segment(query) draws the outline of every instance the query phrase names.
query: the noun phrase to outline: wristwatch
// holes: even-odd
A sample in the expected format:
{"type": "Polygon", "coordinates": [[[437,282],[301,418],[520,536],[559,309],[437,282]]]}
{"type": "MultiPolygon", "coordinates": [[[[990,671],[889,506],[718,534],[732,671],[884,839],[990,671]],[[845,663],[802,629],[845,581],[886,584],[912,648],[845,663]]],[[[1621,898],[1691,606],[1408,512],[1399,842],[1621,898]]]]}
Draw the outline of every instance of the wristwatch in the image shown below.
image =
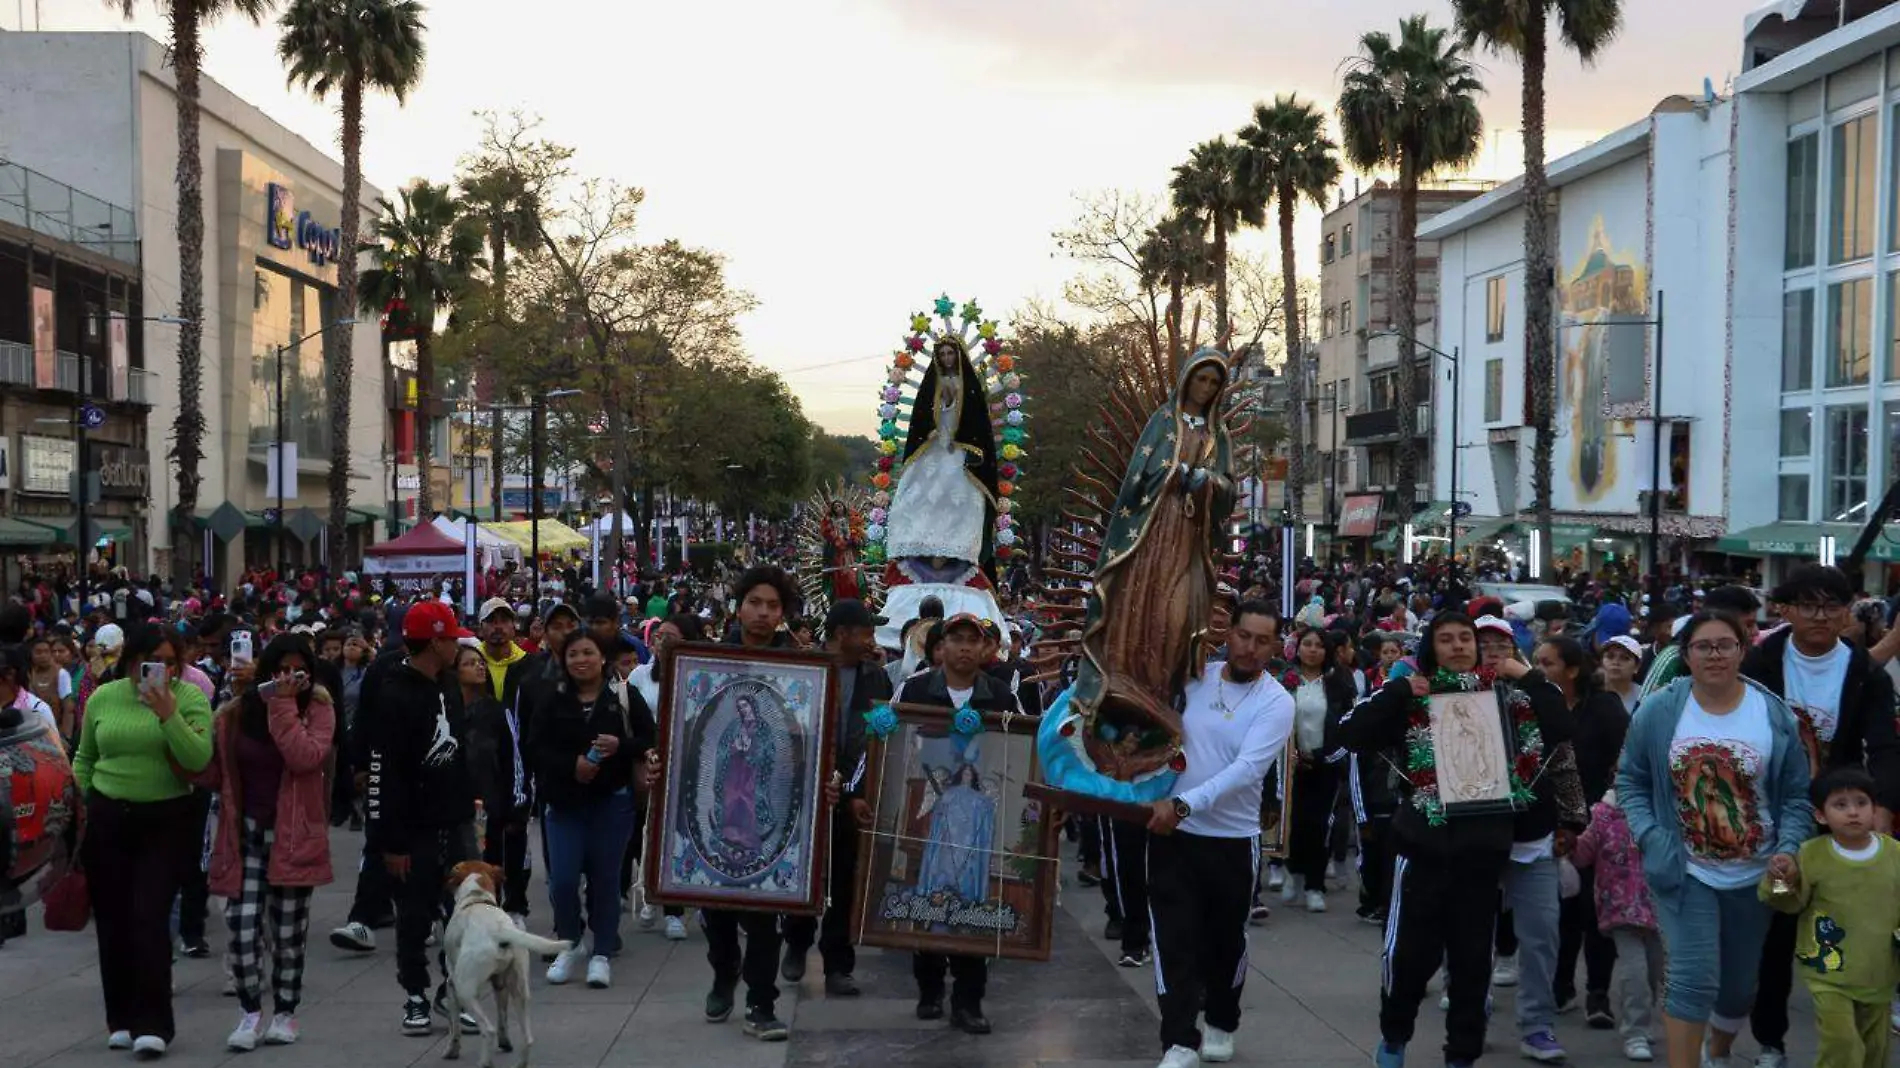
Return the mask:
{"type": "Polygon", "coordinates": [[[1172,799],[1173,809],[1178,819],[1184,820],[1190,817],[1192,813],[1191,806],[1180,797],[1176,797],[1172,799]]]}

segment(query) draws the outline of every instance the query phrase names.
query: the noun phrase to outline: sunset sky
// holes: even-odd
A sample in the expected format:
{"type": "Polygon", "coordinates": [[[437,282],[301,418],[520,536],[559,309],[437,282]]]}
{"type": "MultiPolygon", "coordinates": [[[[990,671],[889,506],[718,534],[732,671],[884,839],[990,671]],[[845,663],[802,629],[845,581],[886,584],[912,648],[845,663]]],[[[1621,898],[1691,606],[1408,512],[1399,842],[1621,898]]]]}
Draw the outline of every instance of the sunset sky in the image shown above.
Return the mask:
{"type": "MultiPolygon", "coordinates": [[[[479,136],[478,109],[519,110],[543,117],[547,137],[575,146],[580,170],[645,188],[644,238],[674,238],[726,254],[732,278],[761,301],[743,325],[752,356],[785,373],[810,416],[833,431],[869,432],[875,423],[873,390],[910,314],[944,290],[1001,314],[1035,296],[1055,301],[1072,270],[1049,236],[1072,219],[1075,193],[1113,187],[1161,194],[1172,168],[1196,142],[1239,128],[1255,100],[1293,91],[1333,109],[1341,66],[1360,36],[1418,10],[1448,22],[1444,0],[746,0],[682,3],[647,0],[428,0],[429,67],[407,107],[372,98],[366,112],[365,172],[386,191],[419,176],[445,181],[479,136]]],[[[1626,32],[1594,69],[1557,56],[1549,83],[1552,157],[1638,118],[1668,93],[1700,93],[1705,75],[1719,88],[1739,69],[1741,18],[1758,0],[1626,1],[1626,32]]],[[[332,108],[286,88],[274,50],[276,29],[228,19],[206,34],[208,72],[220,82],[333,155],[337,126],[332,108]]],[[[1518,85],[1511,60],[1480,56],[1491,92],[1484,104],[1490,144],[1474,175],[1504,178],[1518,171],[1518,85]]],[[[0,27],[55,30],[112,29],[125,25],[101,0],[0,0],[0,27]]],[[[159,4],[143,1],[135,25],[163,41],[159,4]]],[[[1303,254],[1316,244],[1317,213],[1307,213],[1300,242],[1303,254]]]]}

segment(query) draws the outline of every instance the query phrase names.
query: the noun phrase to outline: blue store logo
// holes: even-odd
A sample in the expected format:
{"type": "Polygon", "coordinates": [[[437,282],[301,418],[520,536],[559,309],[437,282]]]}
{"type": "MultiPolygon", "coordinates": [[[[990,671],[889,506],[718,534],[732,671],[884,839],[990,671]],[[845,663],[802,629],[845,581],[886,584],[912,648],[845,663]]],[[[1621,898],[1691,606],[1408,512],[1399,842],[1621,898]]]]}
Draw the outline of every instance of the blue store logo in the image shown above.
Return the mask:
{"type": "Polygon", "coordinates": [[[307,252],[313,265],[322,266],[337,259],[342,244],[340,228],[321,226],[309,212],[296,212],[290,188],[277,183],[269,183],[267,190],[268,211],[267,222],[267,240],[271,246],[281,249],[302,248],[307,252]]]}

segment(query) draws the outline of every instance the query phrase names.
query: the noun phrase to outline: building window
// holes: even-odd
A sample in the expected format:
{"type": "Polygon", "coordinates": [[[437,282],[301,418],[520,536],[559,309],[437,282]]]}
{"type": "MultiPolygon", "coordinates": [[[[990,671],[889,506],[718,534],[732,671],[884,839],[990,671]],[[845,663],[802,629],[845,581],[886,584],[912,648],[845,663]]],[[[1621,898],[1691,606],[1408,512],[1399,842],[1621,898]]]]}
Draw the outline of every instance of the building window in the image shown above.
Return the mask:
{"type": "Polygon", "coordinates": [[[1502,421],[1502,406],[1504,367],[1504,362],[1502,358],[1486,360],[1484,376],[1484,421],[1489,423],[1502,421]]]}
{"type": "Polygon", "coordinates": [[[1337,382],[1336,391],[1339,410],[1343,412],[1351,410],[1352,400],[1352,378],[1342,378],[1337,382]]]}
{"type": "Polygon", "coordinates": [[[1895,472],[1900,472],[1900,402],[1888,401],[1884,408],[1885,430],[1885,440],[1888,453],[1885,471],[1889,480],[1893,478],[1895,472]]]}
{"type": "Polygon", "coordinates": [[[1778,478],[1778,502],[1777,519],[1785,521],[1807,522],[1808,518],[1808,494],[1809,476],[1804,474],[1784,474],[1778,478]]]}
{"type": "Polygon", "coordinates": [[[1503,340],[1505,331],[1506,309],[1506,278],[1502,274],[1488,279],[1486,283],[1486,342],[1498,342],[1503,340]]]}
{"type": "Polygon", "coordinates": [[[1357,326],[1353,319],[1353,303],[1349,299],[1340,305],[1339,322],[1341,333],[1351,333],[1357,326]]]}
{"type": "Polygon", "coordinates": [[[1329,306],[1323,310],[1322,321],[1322,338],[1331,338],[1335,332],[1335,310],[1329,306]]]}
{"type": "Polygon", "coordinates": [[[1786,241],[1784,267],[1789,270],[1813,267],[1815,263],[1818,184],[1818,135],[1811,133],[1790,141],[1787,148],[1786,241]]]}
{"type": "Polygon", "coordinates": [[[1379,411],[1394,408],[1396,404],[1396,379],[1393,373],[1388,372],[1371,376],[1368,378],[1369,389],[1368,411],[1379,411]]]}
{"type": "Polygon", "coordinates": [[[1335,252],[1336,240],[1335,235],[1330,233],[1325,236],[1322,253],[1323,263],[1330,264],[1335,261],[1335,252]]]}
{"type": "Polygon", "coordinates": [[[1812,413],[1810,408],[1781,410],[1780,435],[1780,457],[1785,458],[1797,458],[1808,457],[1811,453],[1811,433],[1812,413]]]}
{"type": "Polygon", "coordinates": [[[1830,263],[1840,263],[1870,257],[1873,252],[1874,213],[1876,174],[1877,114],[1869,114],[1847,121],[1832,130],[1830,205],[1830,263]]]}
{"type": "Polygon", "coordinates": [[[1867,383],[1871,365],[1872,339],[1872,279],[1859,279],[1829,286],[1827,361],[1826,386],[1831,388],[1867,383]]]}
{"type": "Polygon", "coordinates": [[[297,445],[299,461],[329,458],[331,442],[322,334],[283,350],[281,405],[278,396],[278,346],[292,344],[333,321],[333,291],[258,264],[253,285],[253,353],[249,410],[249,445],[260,452],[277,441],[277,418],[281,409],[284,439],[297,445]]]}
{"type": "Polygon", "coordinates": [[[1350,255],[1353,251],[1353,224],[1347,223],[1342,226],[1340,233],[1339,252],[1341,256],[1350,255]]]}
{"type": "Polygon", "coordinates": [[[1843,406],[1826,409],[1824,518],[1830,521],[1850,521],[1858,519],[1865,508],[1867,495],[1868,447],[1868,412],[1866,406],[1843,406]]]}
{"type": "Polygon", "coordinates": [[[1782,391],[1802,391],[1812,387],[1813,342],[1815,309],[1814,290],[1801,290],[1784,293],[1782,364],[1782,391]]]}

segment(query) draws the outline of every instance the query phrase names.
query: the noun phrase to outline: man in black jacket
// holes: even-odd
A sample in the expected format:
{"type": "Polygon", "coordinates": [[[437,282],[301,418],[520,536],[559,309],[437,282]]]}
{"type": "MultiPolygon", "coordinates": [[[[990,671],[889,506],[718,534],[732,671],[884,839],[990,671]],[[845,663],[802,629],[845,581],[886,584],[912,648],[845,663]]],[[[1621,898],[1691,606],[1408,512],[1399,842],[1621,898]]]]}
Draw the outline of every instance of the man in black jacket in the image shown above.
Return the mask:
{"type": "MultiPolygon", "coordinates": [[[[957,709],[966,704],[980,712],[1022,712],[1012,692],[981,669],[987,637],[981,618],[963,612],[933,625],[932,642],[941,642],[942,666],[910,676],[897,687],[893,701],[957,709]]],[[[913,973],[919,988],[918,1019],[940,1020],[944,1013],[945,972],[951,976],[951,1023],[954,1028],[975,1035],[989,1034],[993,1028],[981,1009],[987,986],[987,959],[977,956],[920,952],[913,954],[913,973]]]]}
{"type": "Polygon", "coordinates": [[[825,649],[838,663],[840,692],[836,766],[846,780],[843,805],[833,811],[828,880],[831,903],[824,914],[821,928],[817,917],[787,916],[783,924],[785,947],[781,976],[790,984],[803,980],[808,952],[816,937],[823,959],[826,996],[855,997],[861,993],[854,979],[855,951],[850,938],[849,925],[859,829],[871,825],[871,809],[863,796],[866,714],[876,702],[889,700],[893,690],[885,671],[866,660],[875,647],[876,618],[860,600],[843,600],[832,605],[825,619],[825,649]]]}
{"type": "MultiPolygon", "coordinates": [[[[391,926],[394,922],[393,883],[366,835],[362,851],[354,897],[345,924],[330,931],[331,945],[350,952],[365,953],[375,951],[374,929],[391,926]]],[[[385,681],[409,654],[400,639],[388,643],[367,668],[360,686],[356,721],[346,740],[355,793],[364,795],[368,784],[369,740],[374,731],[373,724],[385,706],[380,695],[385,681]]]]}
{"type": "Polygon", "coordinates": [[[430,1034],[429,975],[426,944],[444,905],[444,878],[451,867],[476,855],[473,815],[474,786],[465,759],[466,728],[458,701],[451,701],[440,679],[453,666],[460,639],[474,636],[459,626],[451,609],[437,600],[424,600],[405,613],[402,631],[407,657],[390,672],[377,691],[369,728],[365,847],[381,855],[386,872],[397,882],[397,978],[407,994],[401,1028],[404,1034],[423,1036],[430,1034]]]}
{"type": "MultiPolygon", "coordinates": [[[[1892,833],[1894,811],[1900,807],[1900,745],[1895,736],[1895,691],[1890,677],[1861,648],[1842,639],[1854,590],[1846,575],[1836,568],[1815,564],[1799,567],[1770,596],[1791,625],[1769,636],[1746,655],[1741,671],[1782,697],[1799,722],[1812,778],[1835,768],[1865,766],[1878,785],[1876,820],[1880,832],[1892,833]]],[[[1761,958],[1751,1029],[1761,1049],[1758,1068],[1782,1068],[1787,1064],[1785,1044],[1797,917],[1777,911],[1772,918],[1761,958]]]]}

